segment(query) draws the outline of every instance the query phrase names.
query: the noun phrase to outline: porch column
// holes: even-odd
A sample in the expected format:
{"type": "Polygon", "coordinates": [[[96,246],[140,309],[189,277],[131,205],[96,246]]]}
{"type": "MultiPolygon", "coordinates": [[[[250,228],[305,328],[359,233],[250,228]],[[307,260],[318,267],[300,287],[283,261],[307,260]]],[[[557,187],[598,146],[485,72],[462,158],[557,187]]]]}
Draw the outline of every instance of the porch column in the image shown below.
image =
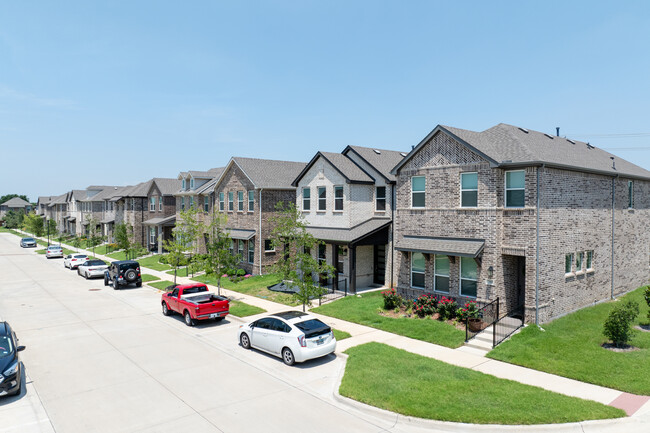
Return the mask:
{"type": "Polygon", "coordinates": [[[157,240],[158,238],[158,254],[162,254],[162,247],[164,235],[163,234],[163,229],[162,225],[158,225],[157,227],[158,235],[157,240]]]}
{"type": "Polygon", "coordinates": [[[333,249],[332,260],[332,265],[335,269],[333,280],[333,288],[334,290],[338,290],[338,279],[339,281],[338,274],[338,269],[337,267],[339,258],[338,249],[338,245],[336,244],[332,244],[333,249]]]}
{"type": "Polygon", "coordinates": [[[349,248],[349,267],[350,273],[349,277],[350,283],[350,293],[356,293],[356,246],[350,245],[349,248]]]}

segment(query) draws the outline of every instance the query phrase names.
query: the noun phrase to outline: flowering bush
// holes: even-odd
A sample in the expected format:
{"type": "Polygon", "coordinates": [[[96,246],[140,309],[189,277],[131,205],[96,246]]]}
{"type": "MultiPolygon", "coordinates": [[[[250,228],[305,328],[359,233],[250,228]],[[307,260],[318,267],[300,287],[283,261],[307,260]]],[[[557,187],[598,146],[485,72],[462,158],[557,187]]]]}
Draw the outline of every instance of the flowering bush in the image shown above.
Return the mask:
{"type": "Polygon", "coordinates": [[[441,300],[438,303],[438,312],[442,320],[446,320],[455,318],[457,311],[457,304],[454,300],[447,298],[443,296],[441,300]]]}
{"type": "Polygon", "coordinates": [[[391,290],[382,291],[382,293],[384,304],[384,309],[388,310],[392,310],[401,306],[403,302],[402,297],[396,293],[395,289],[389,289],[391,290]]]}
{"type": "Polygon", "coordinates": [[[412,308],[414,313],[419,317],[423,317],[435,314],[437,310],[437,305],[438,303],[436,298],[430,295],[423,295],[414,300],[412,308]]]}
{"type": "Polygon", "coordinates": [[[463,321],[469,318],[479,318],[479,310],[477,305],[475,301],[471,301],[466,303],[464,307],[458,308],[457,313],[458,318],[463,321]]]}

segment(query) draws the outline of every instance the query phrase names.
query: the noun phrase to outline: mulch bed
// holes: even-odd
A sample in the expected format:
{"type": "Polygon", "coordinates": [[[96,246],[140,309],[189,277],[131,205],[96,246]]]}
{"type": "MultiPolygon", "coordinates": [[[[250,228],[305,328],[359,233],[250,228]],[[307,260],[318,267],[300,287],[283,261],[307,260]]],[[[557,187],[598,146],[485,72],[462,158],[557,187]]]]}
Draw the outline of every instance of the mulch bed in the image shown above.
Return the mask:
{"type": "MultiPolygon", "coordinates": [[[[398,309],[392,310],[386,310],[380,309],[379,315],[386,317],[395,318],[409,318],[419,320],[437,320],[441,322],[439,312],[432,315],[421,318],[416,315],[412,313],[407,313],[407,307],[402,306],[398,309]]],[[[464,323],[461,323],[455,320],[446,320],[445,322],[453,326],[460,330],[464,331],[465,327],[464,323]]]]}
{"type": "Polygon", "coordinates": [[[646,332],[650,332],[650,325],[637,325],[639,326],[635,326],[635,330],[636,329],[646,332]]]}
{"type": "Polygon", "coordinates": [[[615,352],[629,352],[641,350],[637,347],[636,347],[629,345],[623,345],[622,347],[618,347],[613,344],[609,343],[603,343],[601,346],[606,349],[615,352]]]}

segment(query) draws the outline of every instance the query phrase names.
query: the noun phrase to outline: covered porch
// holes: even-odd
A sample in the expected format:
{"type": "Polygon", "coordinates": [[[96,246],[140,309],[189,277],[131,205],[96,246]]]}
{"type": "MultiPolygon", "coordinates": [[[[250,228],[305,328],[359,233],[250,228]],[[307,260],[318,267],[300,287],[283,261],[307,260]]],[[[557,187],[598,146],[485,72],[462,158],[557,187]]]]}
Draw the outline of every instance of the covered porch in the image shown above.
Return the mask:
{"type": "Polygon", "coordinates": [[[164,242],[172,239],[172,231],[175,226],[176,216],[172,215],[173,216],[153,218],[145,221],[142,224],[148,227],[148,234],[146,242],[148,250],[159,254],[163,254],[163,246],[164,242]]]}

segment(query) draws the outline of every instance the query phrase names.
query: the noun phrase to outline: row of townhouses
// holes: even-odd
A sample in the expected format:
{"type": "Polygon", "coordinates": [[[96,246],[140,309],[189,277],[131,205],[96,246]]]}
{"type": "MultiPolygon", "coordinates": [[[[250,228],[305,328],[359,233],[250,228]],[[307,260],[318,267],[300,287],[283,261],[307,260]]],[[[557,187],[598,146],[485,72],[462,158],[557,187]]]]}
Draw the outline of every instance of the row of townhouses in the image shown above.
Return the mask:
{"type": "Polygon", "coordinates": [[[616,296],[648,283],[650,272],[650,172],[586,143],[501,123],[480,133],[439,125],[408,152],[349,146],[340,153],[318,152],[308,163],[233,157],[226,166],[205,171],[182,171],[175,179],[157,178],[132,186],[94,186],[53,197],[38,197],[38,213],[55,220],[61,232],[82,235],[94,224],[110,239],[117,222],[132,224],[136,241],[151,251],[162,253],[163,241],[169,239],[181,211],[192,207],[208,214],[214,210],[227,214],[233,253],[242,255],[241,267],[251,274],[266,274],[283,252],[274,250],[270,239],[277,202],[294,203],[304,216],[310,233],[323,242],[314,255],[336,268],[339,275],[327,283],[354,293],[362,288],[389,286],[411,299],[426,292],[485,303],[498,299],[507,311],[521,310],[527,322],[544,322],[583,307],[616,296]]]}

